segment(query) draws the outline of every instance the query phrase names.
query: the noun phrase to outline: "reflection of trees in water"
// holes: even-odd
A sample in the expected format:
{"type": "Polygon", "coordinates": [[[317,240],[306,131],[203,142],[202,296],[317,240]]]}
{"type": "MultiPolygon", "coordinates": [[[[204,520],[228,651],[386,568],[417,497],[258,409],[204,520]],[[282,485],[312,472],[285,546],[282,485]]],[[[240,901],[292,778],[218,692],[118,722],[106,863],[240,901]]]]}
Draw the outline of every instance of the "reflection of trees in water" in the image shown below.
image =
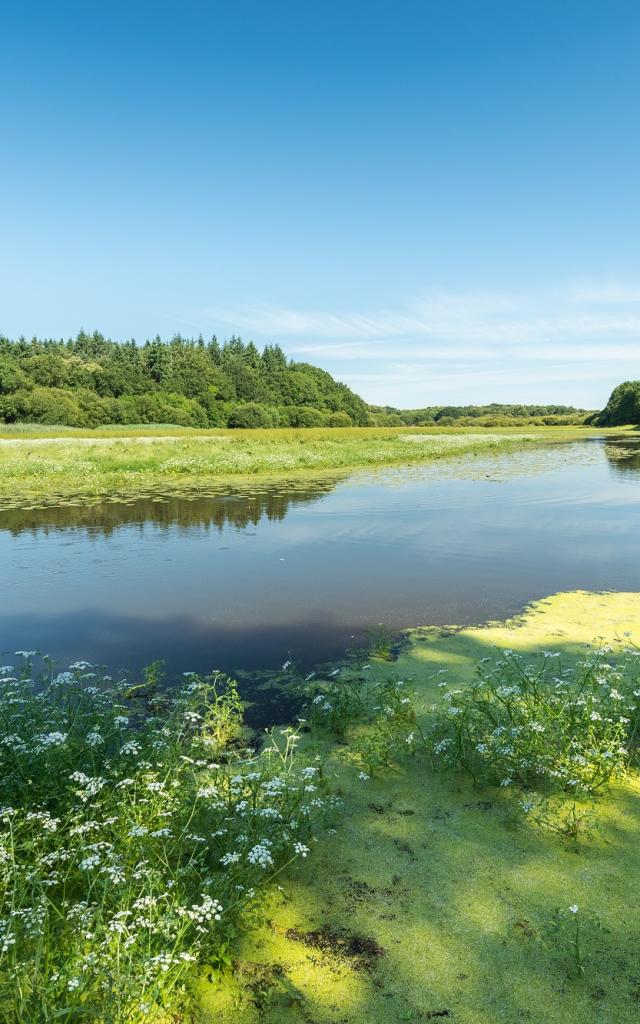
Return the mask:
{"type": "Polygon", "coordinates": [[[112,501],[95,504],[67,504],[31,509],[12,509],[0,511],[0,530],[10,531],[14,535],[24,532],[46,532],[72,528],[87,529],[90,534],[109,535],[120,526],[152,523],[161,527],[195,527],[214,528],[221,531],[227,524],[239,529],[255,526],[264,518],[271,520],[283,520],[291,507],[313,503],[332,491],[341,477],[311,481],[285,480],[257,485],[255,489],[234,487],[218,493],[145,496],[134,500],[112,501]]]}
{"type": "Polygon", "coordinates": [[[628,438],[615,442],[607,442],[604,447],[606,456],[613,474],[627,479],[629,475],[640,474],[640,439],[628,438]]]}

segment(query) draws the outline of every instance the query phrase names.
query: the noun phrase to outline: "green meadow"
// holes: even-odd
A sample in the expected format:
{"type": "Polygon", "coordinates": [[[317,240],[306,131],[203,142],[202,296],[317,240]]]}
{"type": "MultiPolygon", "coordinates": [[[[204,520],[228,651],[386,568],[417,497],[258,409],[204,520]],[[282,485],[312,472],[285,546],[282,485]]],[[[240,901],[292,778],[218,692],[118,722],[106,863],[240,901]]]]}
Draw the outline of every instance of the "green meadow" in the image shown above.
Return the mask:
{"type": "Polygon", "coordinates": [[[236,430],[198,430],[170,426],[110,427],[91,430],[5,424],[0,431],[0,501],[11,506],[43,499],[50,503],[65,498],[93,499],[132,496],[160,489],[165,493],[197,488],[216,478],[282,474],[391,465],[413,465],[431,461],[514,450],[534,443],[551,443],[604,435],[607,431],[581,427],[556,428],[496,429],[478,432],[470,428],[383,428],[236,430]]]}

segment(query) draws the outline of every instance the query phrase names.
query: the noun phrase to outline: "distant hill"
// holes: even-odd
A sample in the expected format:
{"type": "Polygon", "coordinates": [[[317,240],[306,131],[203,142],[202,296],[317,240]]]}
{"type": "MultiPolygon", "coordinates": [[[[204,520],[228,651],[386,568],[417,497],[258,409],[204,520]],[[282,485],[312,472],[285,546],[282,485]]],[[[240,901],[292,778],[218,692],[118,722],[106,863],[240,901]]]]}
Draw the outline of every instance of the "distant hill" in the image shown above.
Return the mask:
{"type": "Polygon", "coordinates": [[[611,395],[605,408],[593,418],[593,423],[602,426],[612,426],[630,424],[640,424],[640,380],[623,382],[615,388],[611,395]]]}
{"type": "Polygon", "coordinates": [[[365,425],[371,421],[364,401],[328,373],[310,364],[288,360],[279,345],[267,345],[261,353],[254,344],[234,337],[220,345],[214,336],[210,341],[185,339],[178,335],[165,343],[158,337],[139,346],[133,341],[113,342],[97,332],[90,334],[81,331],[74,340],[0,338],[0,422],[30,422],[92,427],[109,423],[169,423],[198,427],[342,426],[365,425]]]}
{"type": "Polygon", "coordinates": [[[563,425],[583,423],[592,414],[587,410],[561,405],[543,405],[501,404],[493,403],[488,405],[478,406],[433,406],[411,410],[401,410],[390,407],[368,406],[374,420],[379,425],[424,425],[493,427],[514,425],[563,425]]]}

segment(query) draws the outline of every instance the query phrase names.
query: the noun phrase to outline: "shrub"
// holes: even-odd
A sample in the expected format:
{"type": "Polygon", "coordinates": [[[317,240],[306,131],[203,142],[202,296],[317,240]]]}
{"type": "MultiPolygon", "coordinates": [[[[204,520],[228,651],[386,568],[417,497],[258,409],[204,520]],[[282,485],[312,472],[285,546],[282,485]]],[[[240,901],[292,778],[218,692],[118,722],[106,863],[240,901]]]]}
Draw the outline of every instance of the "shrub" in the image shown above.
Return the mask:
{"type": "Polygon", "coordinates": [[[86,419],[72,392],[49,387],[34,387],[32,391],[20,390],[10,395],[4,396],[0,404],[0,414],[6,422],[24,421],[51,425],[86,426],[86,419]]]}
{"type": "Polygon", "coordinates": [[[335,412],[330,415],[328,421],[328,426],[333,427],[350,427],[354,424],[351,418],[346,412],[335,412]]]}
{"type": "Polygon", "coordinates": [[[290,425],[294,427],[310,428],[323,426],[324,418],[321,411],[312,407],[292,407],[287,410],[290,425]]]}
{"type": "Polygon", "coordinates": [[[273,422],[273,417],[270,409],[256,403],[247,403],[233,406],[228,418],[228,426],[231,428],[242,428],[246,429],[263,428],[271,426],[273,422]]]}

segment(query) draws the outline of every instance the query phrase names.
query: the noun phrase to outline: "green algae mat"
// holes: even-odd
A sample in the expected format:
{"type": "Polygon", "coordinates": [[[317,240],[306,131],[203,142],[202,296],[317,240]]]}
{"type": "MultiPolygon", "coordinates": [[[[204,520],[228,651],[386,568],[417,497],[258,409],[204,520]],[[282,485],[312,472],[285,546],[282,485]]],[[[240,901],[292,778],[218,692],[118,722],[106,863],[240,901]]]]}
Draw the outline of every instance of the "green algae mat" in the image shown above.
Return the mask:
{"type": "MultiPolygon", "coordinates": [[[[448,1019],[462,1024],[568,1023],[631,1024],[640,1020],[640,785],[636,779],[614,788],[601,803],[598,833],[576,850],[522,821],[516,822],[497,791],[477,788],[458,775],[436,775],[418,761],[364,782],[349,765],[338,769],[338,782],[346,805],[337,834],[324,838],[272,895],[261,924],[238,948],[232,977],[218,985],[201,982],[201,1024],[294,1024],[371,1024],[448,1019]],[[584,977],[571,977],[571,934],[553,932],[554,913],[576,905],[581,909],[584,977]]],[[[435,672],[445,667],[452,682],[469,683],[479,660],[507,649],[526,654],[549,648],[570,661],[595,642],[628,643],[625,633],[640,639],[640,593],[580,593],[561,594],[536,603],[515,620],[471,628],[410,631],[406,647],[393,664],[372,660],[371,674],[405,678],[418,693],[418,710],[425,710],[437,699],[435,672]]]]}

